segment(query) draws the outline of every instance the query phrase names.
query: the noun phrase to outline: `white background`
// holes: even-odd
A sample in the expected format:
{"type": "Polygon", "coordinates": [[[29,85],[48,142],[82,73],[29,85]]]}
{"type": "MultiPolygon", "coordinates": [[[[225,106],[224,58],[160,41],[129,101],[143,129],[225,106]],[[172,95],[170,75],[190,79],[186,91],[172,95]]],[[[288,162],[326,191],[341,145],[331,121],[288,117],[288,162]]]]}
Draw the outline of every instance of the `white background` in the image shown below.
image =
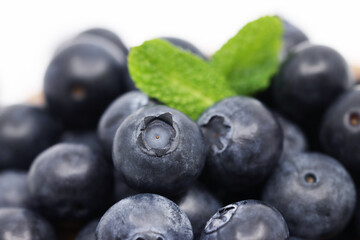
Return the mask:
{"type": "Polygon", "coordinates": [[[336,49],[345,56],[350,64],[360,64],[360,1],[305,0],[299,1],[282,0],[246,1],[226,1],[184,0],[180,1],[160,0],[142,0],[117,1],[103,0],[99,1],[81,0],[52,1],[48,0],[0,0],[0,105],[9,104],[23,101],[41,90],[44,73],[55,49],[59,44],[83,30],[92,27],[103,27],[108,28],[118,34],[128,46],[139,45],[145,40],[161,36],[175,36],[188,40],[196,45],[207,54],[211,54],[219,48],[246,23],[261,16],[271,14],[278,14],[290,20],[305,31],[313,42],[330,46],[336,49]]]}

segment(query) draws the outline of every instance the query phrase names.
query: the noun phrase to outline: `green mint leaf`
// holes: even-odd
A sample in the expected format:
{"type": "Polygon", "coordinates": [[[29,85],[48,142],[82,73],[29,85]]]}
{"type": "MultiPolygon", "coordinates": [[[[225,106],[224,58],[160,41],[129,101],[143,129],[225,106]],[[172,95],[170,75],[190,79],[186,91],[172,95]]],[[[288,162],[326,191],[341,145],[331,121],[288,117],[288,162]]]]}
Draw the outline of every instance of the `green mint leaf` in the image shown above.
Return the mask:
{"type": "Polygon", "coordinates": [[[227,97],[236,95],[229,87],[224,76],[213,69],[210,64],[197,56],[190,53],[191,52],[181,50],[165,40],[156,39],[148,41],[137,47],[131,48],[128,58],[128,66],[132,78],[139,89],[151,97],[155,98],[169,106],[179,110],[186,114],[193,119],[196,120],[201,113],[216,102],[227,97]]]}
{"type": "Polygon", "coordinates": [[[211,61],[212,66],[225,76],[231,88],[235,90],[238,95],[250,95],[260,90],[267,88],[270,84],[271,77],[275,74],[279,66],[279,53],[281,48],[283,29],[281,20],[277,17],[273,17],[267,16],[249,23],[215,53],[211,61]]]}

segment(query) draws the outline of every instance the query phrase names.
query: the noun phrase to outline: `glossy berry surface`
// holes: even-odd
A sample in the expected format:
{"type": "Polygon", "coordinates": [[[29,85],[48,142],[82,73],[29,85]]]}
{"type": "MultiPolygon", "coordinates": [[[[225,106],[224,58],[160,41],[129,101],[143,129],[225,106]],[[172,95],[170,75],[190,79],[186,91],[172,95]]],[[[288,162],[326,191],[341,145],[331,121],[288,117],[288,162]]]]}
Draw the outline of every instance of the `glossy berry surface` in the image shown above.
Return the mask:
{"type": "Polygon", "coordinates": [[[100,45],[106,45],[108,50],[111,52],[117,52],[117,58],[121,61],[118,61],[118,62],[123,70],[125,75],[124,82],[124,84],[128,90],[135,90],[135,85],[130,76],[127,66],[127,61],[126,57],[129,51],[128,49],[122,40],[113,32],[107,29],[101,28],[93,28],[85,31],[79,34],[77,38],[81,38],[82,36],[86,37],[90,37],[94,39],[94,37],[100,40],[100,45]],[[108,40],[107,43],[101,43],[103,38],[104,39],[108,40]],[[125,56],[125,59],[122,58],[122,56],[125,56]],[[110,40],[110,45],[108,44],[109,42],[110,40]]]}
{"type": "Polygon", "coordinates": [[[217,198],[203,186],[199,184],[195,184],[190,187],[176,202],[181,210],[183,210],[189,219],[191,223],[194,235],[195,240],[199,239],[207,221],[211,218],[221,206],[221,204],[217,198]]]}
{"type": "Polygon", "coordinates": [[[116,131],[125,118],[139,109],[144,106],[154,104],[147,95],[139,91],[132,91],[122,95],[113,101],[105,111],[102,115],[98,125],[97,132],[100,139],[106,155],[111,156],[112,152],[113,141],[116,131]]]}
{"type": "Polygon", "coordinates": [[[115,240],[119,239],[124,240],[173,240],[177,239],[186,240],[193,240],[193,235],[191,225],[189,220],[183,211],[179,209],[177,205],[171,201],[159,195],[153,194],[139,194],[122,200],[110,208],[101,219],[98,225],[96,233],[97,240],[115,240]]]}
{"type": "Polygon", "coordinates": [[[93,34],[81,34],[59,51],[50,63],[47,69],[44,82],[44,89],[47,103],[51,111],[64,121],[68,127],[87,128],[95,126],[101,114],[109,103],[118,96],[129,89],[126,76],[126,60],[127,52],[125,52],[117,46],[111,41],[104,37],[93,34]]]}
{"type": "Polygon", "coordinates": [[[324,117],[323,120],[320,133],[320,139],[323,147],[327,153],[333,156],[343,163],[350,171],[360,172],[360,149],[359,145],[360,139],[360,87],[357,87],[343,94],[335,103],[331,105],[324,117]]]}
{"type": "Polygon", "coordinates": [[[99,220],[94,220],[89,223],[82,229],[81,230],[76,237],[75,240],[96,240],[96,234],[95,236],[97,226],[99,222],[99,220]]]}
{"type": "Polygon", "coordinates": [[[289,236],[289,231],[284,219],[278,211],[273,207],[260,201],[254,200],[244,200],[227,206],[218,210],[207,223],[200,240],[212,240],[235,239],[251,239],[258,240],[262,239],[273,240],[287,240],[289,236]]]}
{"type": "Polygon", "coordinates": [[[209,59],[196,47],[196,46],[189,42],[185,40],[177,38],[171,37],[165,37],[161,39],[163,39],[184,50],[189,51],[194,54],[197,55],[205,60],[209,59]]]}
{"type": "Polygon", "coordinates": [[[36,156],[45,149],[55,143],[58,139],[62,130],[61,126],[44,108],[40,107],[22,104],[5,107],[0,110],[0,169],[15,168],[25,169],[28,168],[36,156]]]}
{"type": "MultiPolygon", "coordinates": [[[[107,29],[101,28],[91,28],[93,29],[89,29],[79,34],[77,37],[78,38],[89,36],[90,37],[97,37],[98,39],[98,41],[103,41],[103,39],[110,41],[110,42],[118,47],[118,51],[119,49],[122,53],[122,54],[126,55],[128,54],[128,50],[127,48],[120,38],[113,32],[107,29]]],[[[99,44],[102,45],[106,45],[104,44],[99,44]]]]}
{"type": "Polygon", "coordinates": [[[273,85],[273,92],[276,104],[283,112],[289,115],[297,121],[309,124],[317,123],[328,106],[343,92],[351,87],[353,83],[347,64],[342,56],[334,50],[326,46],[307,44],[303,44],[297,48],[293,52],[280,68],[278,75],[275,79],[273,85]]]}
{"type": "Polygon", "coordinates": [[[0,239],[5,240],[55,240],[56,238],[55,233],[50,224],[38,215],[31,211],[23,208],[0,208],[0,239]]]}
{"type": "Polygon", "coordinates": [[[14,170],[8,170],[0,173],[0,208],[8,207],[30,208],[34,207],[34,203],[30,196],[28,188],[27,179],[28,175],[26,171],[14,170]]]}
{"type": "Polygon", "coordinates": [[[332,158],[322,154],[316,153],[299,153],[294,155],[288,155],[284,157],[272,175],[267,183],[263,193],[263,200],[277,208],[284,217],[289,227],[291,235],[294,236],[312,239],[327,239],[341,232],[349,221],[353,213],[356,200],[356,193],[354,184],[350,176],[341,164],[332,158]]]}
{"type": "Polygon", "coordinates": [[[174,195],[184,190],[198,177],[202,170],[205,163],[205,147],[201,133],[196,123],[182,113],[174,109],[164,106],[150,106],[139,110],[126,118],[117,131],[114,139],[113,154],[114,165],[117,170],[124,178],[126,183],[135,190],[174,195]]]}
{"type": "Polygon", "coordinates": [[[108,202],[111,198],[113,189],[113,181],[112,170],[108,163],[100,156],[85,145],[75,144],[64,144],[58,144],[46,150],[38,156],[32,165],[29,173],[28,184],[31,196],[36,200],[40,211],[45,215],[55,220],[85,220],[97,214],[107,207],[108,202]]]}
{"type": "Polygon", "coordinates": [[[217,103],[204,112],[198,121],[208,148],[208,153],[206,170],[213,180],[218,184],[231,190],[238,191],[261,183],[270,173],[277,163],[282,152],[283,137],[280,126],[270,111],[265,108],[258,100],[246,97],[231,97],[223,100],[217,103]]]}
{"type": "Polygon", "coordinates": [[[308,38],[303,31],[302,31],[297,27],[288,21],[284,19],[282,19],[283,26],[284,30],[283,39],[283,50],[282,54],[283,58],[286,58],[293,48],[299,44],[309,40],[308,38]]]}

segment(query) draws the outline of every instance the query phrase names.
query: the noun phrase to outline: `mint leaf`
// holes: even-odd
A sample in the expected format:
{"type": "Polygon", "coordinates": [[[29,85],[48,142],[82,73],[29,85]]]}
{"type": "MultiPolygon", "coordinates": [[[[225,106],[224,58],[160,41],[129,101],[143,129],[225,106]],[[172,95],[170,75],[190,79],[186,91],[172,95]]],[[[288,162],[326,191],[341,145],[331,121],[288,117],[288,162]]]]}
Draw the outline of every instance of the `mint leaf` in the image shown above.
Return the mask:
{"type": "Polygon", "coordinates": [[[132,48],[128,57],[128,64],[130,73],[137,87],[152,98],[155,98],[169,106],[179,110],[186,114],[193,119],[196,120],[201,113],[216,102],[224,98],[235,95],[235,93],[229,88],[224,76],[216,71],[206,62],[197,56],[176,47],[164,40],[158,39],[147,41],[137,47],[132,48]]]}
{"type": "Polygon", "coordinates": [[[282,42],[283,29],[281,20],[277,17],[264,17],[249,23],[215,53],[211,61],[211,65],[224,75],[227,79],[229,86],[233,89],[240,95],[250,95],[269,86],[271,77],[275,74],[279,66],[279,62],[278,58],[282,42]]]}

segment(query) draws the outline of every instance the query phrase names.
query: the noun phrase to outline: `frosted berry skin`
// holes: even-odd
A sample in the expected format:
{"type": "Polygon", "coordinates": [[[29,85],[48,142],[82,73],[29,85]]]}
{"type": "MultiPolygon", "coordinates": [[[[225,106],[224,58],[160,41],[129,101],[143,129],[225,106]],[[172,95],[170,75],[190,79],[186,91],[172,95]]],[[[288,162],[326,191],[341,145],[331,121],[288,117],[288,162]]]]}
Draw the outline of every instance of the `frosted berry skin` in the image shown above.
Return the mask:
{"type": "Polygon", "coordinates": [[[262,200],[272,205],[278,209],[284,217],[290,230],[291,235],[308,239],[329,239],[342,231],[349,221],[354,211],[356,200],[356,193],[354,184],[350,176],[341,164],[329,156],[317,153],[300,153],[293,155],[288,155],[282,159],[278,166],[269,179],[264,189],[262,200]]]}
{"type": "Polygon", "coordinates": [[[198,123],[202,131],[208,148],[207,165],[205,169],[206,173],[210,176],[214,183],[233,191],[239,191],[259,184],[268,176],[275,166],[282,154],[283,134],[280,126],[269,110],[258,100],[246,97],[232,97],[223,100],[217,103],[205,111],[199,118],[198,123]]]}
{"type": "Polygon", "coordinates": [[[29,190],[31,195],[37,203],[39,211],[55,221],[68,220],[74,221],[79,220],[87,220],[107,208],[110,203],[113,191],[113,178],[111,165],[95,152],[85,145],[77,144],[71,144],[61,143],[53,146],[42,153],[36,158],[29,171],[28,184],[29,190]]]}
{"type": "Polygon", "coordinates": [[[46,100],[50,110],[64,122],[69,128],[88,128],[96,126],[98,120],[101,114],[111,101],[121,94],[129,90],[126,63],[127,51],[116,45],[113,41],[106,37],[92,33],[83,33],[78,36],[68,43],[62,46],[50,63],[45,74],[44,85],[44,89],[46,100]]]}
{"type": "Polygon", "coordinates": [[[244,200],[219,209],[206,224],[200,240],[212,240],[235,239],[247,239],[260,240],[264,239],[269,240],[287,240],[289,237],[289,231],[286,222],[280,213],[273,207],[263,202],[255,200],[244,200]]]}
{"type": "Polygon", "coordinates": [[[318,45],[313,45],[308,42],[297,47],[282,65],[273,83],[273,93],[276,104],[280,110],[290,116],[299,123],[308,124],[318,124],[322,115],[328,106],[342,93],[351,87],[354,82],[350,75],[348,66],[343,57],[337,52],[329,47],[318,45]]]}
{"type": "Polygon", "coordinates": [[[191,223],[194,235],[195,240],[199,239],[202,232],[208,219],[221,207],[221,204],[217,198],[203,186],[197,183],[191,186],[179,199],[175,201],[178,205],[181,210],[183,210],[188,217],[191,223]]]}
{"type": "Polygon", "coordinates": [[[168,195],[175,195],[183,191],[193,183],[201,172],[205,163],[205,147],[200,130],[196,124],[184,114],[174,109],[164,106],[152,106],[142,108],[125,119],[118,129],[114,138],[113,155],[113,159],[114,165],[119,174],[123,176],[125,181],[128,185],[136,190],[144,192],[153,192],[168,195]]]}
{"type": "Polygon", "coordinates": [[[148,96],[143,93],[139,91],[132,91],[122,95],[113,101],[108,107],[102,115],[98,125],[97,132],[100,140],[104,149],[105,154],[111,157],[112,153],[113,140],[115,135],[116,131],[120,125],[125,119],[127,117],[142,107],[154,104],[154,102],[150,100],[148,96]]]}
{"type": "Polygon", "coordinates": [[[38,154],[56,142],[61,134],[62,128],[61,124],[52,117],[45,108],[23,104],[19,104],[1,108],[0,113],[0,169],[27,169],[38,154]]]}
{"type": "Polygon", "coordinates": [[[19,239],[34,240],[56,240],[56,236],[54,231],[51,225],[41,217],[33,212],[24,208],[0,208],[0,238],[3,240],[15,240],[19,239]]]}
{"type": "Polygon", "coordinates": [[[16,170],[8,170],[0,173],[0,208],[7,207],[31,208],[35,206],[33,200],[30,195],[27,182],[28,175],[26,171],[16,170]]]}
{"type": "Polygon", "coordinates": [[[321,127],[320,134],[320,140],[325,151],[343,163],[350,171],[358,173],[360,172],[360,149],[359,145],[360,139],[360,87],[358,86],[353,89],[345,93],[331,105],[324,116],[321,127]]]}
{"type": "Polygon", "coordinates": [[[96,240],[115,240],[119,239],[124,240],[193,240],[193,235],[191,225],[189,220],[185,214],[176,204],[164,197],[154,194],[140,194],[126,198],[120,201],[111,207],[104,215],[99,222],[96,232],[96,240]]]}

